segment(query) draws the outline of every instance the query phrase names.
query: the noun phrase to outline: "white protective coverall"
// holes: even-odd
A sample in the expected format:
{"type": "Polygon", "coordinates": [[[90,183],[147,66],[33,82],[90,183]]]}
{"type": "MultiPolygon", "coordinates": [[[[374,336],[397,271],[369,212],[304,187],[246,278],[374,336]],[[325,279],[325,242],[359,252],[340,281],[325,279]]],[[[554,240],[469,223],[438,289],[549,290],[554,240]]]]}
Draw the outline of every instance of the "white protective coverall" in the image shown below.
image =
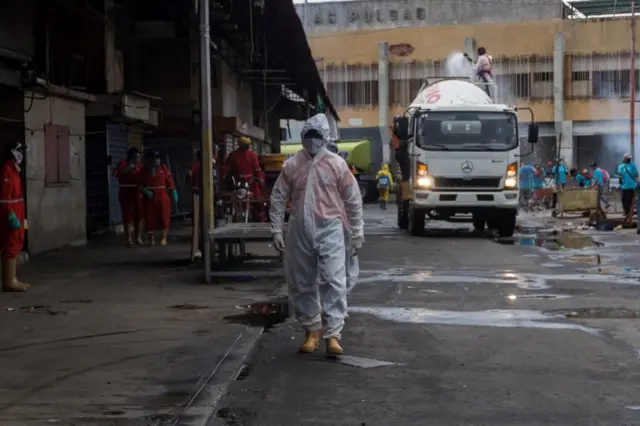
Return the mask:
{"type": "MultiPolygon", "coordinates": [[[[351,236],[352,246],[361,247],[363,240],[362,202],[357,182],[343,158],[330,152],[323,145],[313,157],[304,149],[287,159],[272,190],[270,214],[273,235],[282,234],[284,216],[287,200],[292,199],[292,205],[285,245],[285,275],[289,288],[289,296],[297,318],[306,331],[317,331],[322,329],[322,311],[328,326],[322,338],[327,339],[333,338],[340,339],[347,310],[347,292],[345,236],[347,230],[351,236]]],[[[321,133],[325,146],[329,140],[329,125],[325,114],[317,114],[309,119],[303,127],[302,136],[312,129],[321,133]]]]}

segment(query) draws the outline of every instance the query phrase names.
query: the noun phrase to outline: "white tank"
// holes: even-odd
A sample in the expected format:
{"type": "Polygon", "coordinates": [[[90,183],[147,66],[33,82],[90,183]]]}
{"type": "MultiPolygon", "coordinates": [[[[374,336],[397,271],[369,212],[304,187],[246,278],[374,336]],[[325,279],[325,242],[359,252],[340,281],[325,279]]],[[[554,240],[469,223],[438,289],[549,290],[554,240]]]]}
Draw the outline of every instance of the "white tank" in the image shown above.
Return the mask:
{"type": "Polygon", "coordinates": [[[410,108],[415,107],[423,109],[432,108],[440,106],[461,105],[483,105],[494,104],[494,102],[482,88],[470,81],[458,79],[444,79],[428,85],[422,89],[412,103],[410,108]]]}

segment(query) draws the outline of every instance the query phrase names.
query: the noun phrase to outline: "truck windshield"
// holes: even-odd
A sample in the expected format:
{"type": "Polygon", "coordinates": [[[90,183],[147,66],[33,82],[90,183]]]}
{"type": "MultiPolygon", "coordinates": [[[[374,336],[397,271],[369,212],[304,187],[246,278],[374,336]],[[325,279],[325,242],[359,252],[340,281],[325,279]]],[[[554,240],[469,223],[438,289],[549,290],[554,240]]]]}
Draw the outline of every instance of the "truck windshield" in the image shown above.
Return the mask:
{"type": "Polygon", "coordinates": [[[416,145],[426,150],[467,151],[506,151],[518,147],[517,122],[515,114],[502,112],[429,112],[420,116],[419,123],[419,136],[416,141],[416,145]]]}

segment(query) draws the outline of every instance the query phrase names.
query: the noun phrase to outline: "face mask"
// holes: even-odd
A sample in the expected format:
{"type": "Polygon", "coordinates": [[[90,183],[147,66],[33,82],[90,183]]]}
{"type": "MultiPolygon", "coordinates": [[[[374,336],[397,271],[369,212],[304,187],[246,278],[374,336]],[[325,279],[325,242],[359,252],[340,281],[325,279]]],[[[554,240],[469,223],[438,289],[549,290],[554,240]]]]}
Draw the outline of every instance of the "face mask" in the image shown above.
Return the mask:
{"type": "Polygon", "coordinates": [[[324,145],[324,141],[321,139],[303,139],[302,143],[303,147],[309,154],[313,156],[317,154],[324,145]]]}
{"type": "Polygon", "coordinates": [[[625,159],[624,162],[628,164],[629,163],[631,162],[631,159],[625,159]]]}
{"type": "Polygon", "coordinates": [[[153,163],[155,165],[160,165],[161,163],[160,159],[155,159],[153,163]]]}
{"type": "Polygon", "coordinates": [[[13,150],[12,153],[16,162],[18,165],[22,163],[23,159],[23,154],[20,152],[16,150],[13,150]]]}

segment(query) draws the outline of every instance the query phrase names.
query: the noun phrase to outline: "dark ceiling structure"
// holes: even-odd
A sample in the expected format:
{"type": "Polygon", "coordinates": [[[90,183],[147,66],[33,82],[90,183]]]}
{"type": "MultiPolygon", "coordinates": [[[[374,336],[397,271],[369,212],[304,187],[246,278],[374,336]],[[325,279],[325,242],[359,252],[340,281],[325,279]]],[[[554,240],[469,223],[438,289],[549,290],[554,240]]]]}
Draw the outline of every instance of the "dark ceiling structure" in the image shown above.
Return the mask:
{"type": "Polygon", "coordinates": [[[236,70],[244,79],[275,88],[280,92],[282,86],[291,90],[304,99],[312,106],[316,106],[319,99],[327,111],[338,118],[337,113],[328,97],[314,59],[302,24],[291,0],[213,0],[211,10],[211,28],[212,38],[223,39],[233,51],[226,51],[225,47],[219,46],[220,53],[227,63],[231,62],[236,70]]]}

